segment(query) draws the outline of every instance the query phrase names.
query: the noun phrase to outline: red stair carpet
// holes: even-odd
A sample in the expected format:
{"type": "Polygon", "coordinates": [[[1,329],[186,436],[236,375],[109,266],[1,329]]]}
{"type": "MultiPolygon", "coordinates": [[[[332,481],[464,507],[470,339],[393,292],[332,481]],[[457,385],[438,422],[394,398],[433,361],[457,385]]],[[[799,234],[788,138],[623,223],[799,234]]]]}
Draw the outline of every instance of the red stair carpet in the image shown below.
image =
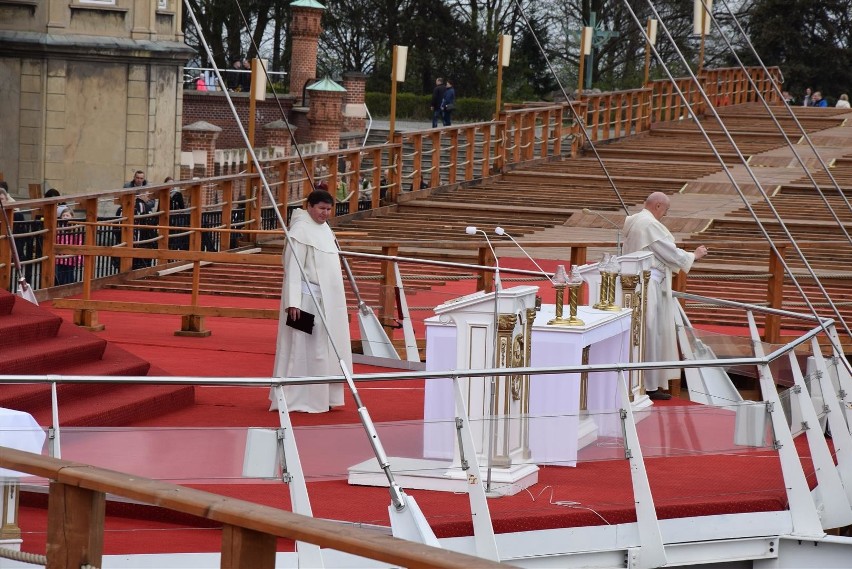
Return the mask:
{"type": "MultiPolygon", "coordinates": [[[[149,362],[44,309],[5,291],[0,291],[0,375],[43,375],[140,376],[147,375],[151,366],[149,362]]],[[[57,388],[60,405],[60,426],[100,426],[123,425],[141,415],[154,415],[167,412],[192,404],[194,398],[192,386],[136,386],[101,383],[61,384],[57,388]]],[[[0,406],[31,413],[41,425],[51,425],[51,404],[50,387],[45,384],[4,384],[0,390],[0,406]]]]}

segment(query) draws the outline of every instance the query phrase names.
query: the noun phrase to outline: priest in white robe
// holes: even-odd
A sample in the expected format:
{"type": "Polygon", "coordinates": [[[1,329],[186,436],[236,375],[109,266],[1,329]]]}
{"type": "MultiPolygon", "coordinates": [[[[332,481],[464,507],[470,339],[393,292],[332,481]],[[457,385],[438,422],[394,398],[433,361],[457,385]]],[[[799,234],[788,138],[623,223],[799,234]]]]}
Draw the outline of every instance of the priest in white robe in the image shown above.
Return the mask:
{"type": "MultiPolygon", "coordinates": [[[[694,262],[707,254],[707,249],[702,244],[691,253],[676,247],[674,237],[660,221],[668,212],[670,205],[670,198],[662,192],[654,192],[646,199],[643,210],[626,218],[624,226],[624,243],[623,250],[625,254],[640,251],[652,252],[654,257],[646,307],[645,324],[645,348],[644,361],[679,361],[674,315],[674,301],[672,295],[672,274],[681,271],[688,273],[694,262]]],[[[679,379],[679,370],[670,369],[644,370],[644,383],[646,391],[652,400],[670,399],[671,395],[661,390],[668,389],[670,379],[679,379]]]]}
{"type": "MultiPolygon", "coordinates": [[[[338,249],[333,232],[326,222],[334,206],[333,198],[327,191],[317,190],[308,195],[306,209],[295,210],[292,215],[289,231],[289,244],[285,251],[283,260],[285,273],[282,294],[274,370],[274,377],[290,378],[313,376],[341,375],[340,358],[351,372],[352,360],[346,302],[338,249]],[[307,333],[286,325],[287,316],[298,321],[302,316],[302,311],[315,315],[312,333],[307,333]],[[298,259],[304,270],[304,279],[297,263],[298,259]],[[339,352],[339,359],[332,345],[332,339],[339,352]],[[323,324],[320,313],[324,315],[328,330],[323,324]]],[[[325,412],[344,403],[344,386],[338,384],[307,384],[284,387],[284,394],[289,410],[314,413],[325,412]]],[[[277,409],[277,400],[270,391],[271,410],[277,409]]]]}

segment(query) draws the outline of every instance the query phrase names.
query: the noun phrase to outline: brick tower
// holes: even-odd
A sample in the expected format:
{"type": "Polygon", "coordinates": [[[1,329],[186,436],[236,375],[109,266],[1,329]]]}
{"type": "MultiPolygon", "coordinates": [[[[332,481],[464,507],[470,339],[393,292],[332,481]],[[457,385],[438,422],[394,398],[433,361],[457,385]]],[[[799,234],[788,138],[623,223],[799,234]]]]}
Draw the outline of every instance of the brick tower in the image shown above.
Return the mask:
{"type": "Polygon", "coordinates": [[[326,78],[308,87],[310,101],[308,115],[312,141],[327,141],[329,151],[338,150],[340,145],[340,135],[343,125],[343,107],[346,90],[341,86],[330,79],[326,78]]]}
{"type": "Polygon", "coordinates": [[[294,96],[301,102],[303,88],[307,81],[316,77],[316,69],[318,42],[321,31],[321,17],[326,8],[314,0],[296,0],[290,4],[292,10],[290,29],[292,40],[292,48],[290,77],[290,94],[294,96]]]}

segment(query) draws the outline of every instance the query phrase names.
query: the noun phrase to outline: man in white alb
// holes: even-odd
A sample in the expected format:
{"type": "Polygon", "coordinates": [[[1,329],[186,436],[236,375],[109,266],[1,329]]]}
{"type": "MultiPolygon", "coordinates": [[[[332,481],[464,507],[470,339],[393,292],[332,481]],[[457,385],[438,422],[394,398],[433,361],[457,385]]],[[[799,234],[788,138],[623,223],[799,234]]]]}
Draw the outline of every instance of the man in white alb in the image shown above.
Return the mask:
{"type": "MultiPolygon", "coordinates": [[[[290,378],[312,376],[341,375],[340,358],[351,372],[352,360],[346,302],[337,244],[333,232],[326,222],[334,206],[334,199],[327,191],[317,190],[308,195],[306,208],[293,211],[289,229],[290,243],[284,254],[285,279],[283,285],[274,370],[274,377],[290,378]],[[309,333],[287,325],[287,317],[297,322],[304,317],[305,312],[315,316],[313,330],[309,333]],[[328,331],[324,326],[319,314],[321,310],[328,325],[328,331]],[[297,258],[304,269],[304,280],[297,264],[297,258]],[[332,339],[339,352],[339,359],[332,345],[332,339]],[[311,292],[320,305],[315,305],[311,292]]],[[[343,384],[308,384],[284,387],[284,394],[289,410],[316,413],[329,411],[331,407],[344,405],[343,384]]],[[[277,409],[277,400],[270,391],[271,410],[277,409]]]]}
{"type": "MultiPolygon", "coordinates": [[[[624,254],[640,251],[650,251],[654,256],[651,280],[649,284],[645,322],[645,361],[679,361],[673,310],[674,306],[671,294],[672,274],[682,270],[688,273],[694,262],[707,254],[706,246],[701,245],[691,253],[676,247],[673,236],[660,220],[667,214],[670,204],[669,196],[661,192],[653,192],[645,201],[643,210],[626,218],[624,225],[624,254]]],[[[645,388],[651,400],[671,399],[671,395],[661,390],[668,388],[669,379],[679,379],[679,370],[662,369],[644,371],[645,388]]]]}

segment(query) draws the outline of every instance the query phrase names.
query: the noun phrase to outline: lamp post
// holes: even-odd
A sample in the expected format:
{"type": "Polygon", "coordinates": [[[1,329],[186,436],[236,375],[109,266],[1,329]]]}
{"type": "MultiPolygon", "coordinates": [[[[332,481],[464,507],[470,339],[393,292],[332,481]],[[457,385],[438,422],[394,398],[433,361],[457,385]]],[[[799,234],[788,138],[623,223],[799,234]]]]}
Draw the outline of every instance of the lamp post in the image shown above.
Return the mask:
{"type": "Polygon", "coordinates": [[[645,56],[644,85],[648,87],[649,81],[649,77],[651,58],[651,46],[656,46],[657,24],[657,20],[652,18],[648,18],[646,29],[646,33],[648,38],[646,42],[645,56]]]}
{"type": "Polygon", "coordinates": [[[497,76],[496,105],[494,119],[498,120],[501,108],[502,98],[502,80],[503,68],[509,66],[512,39],[512,35],[500,35],[499,40],[498,53],[497,76]]]}
{"type": "Polygon", "coordinates": [[[388,141],[392,143],[395,131],[395,124],[397,89],[397,82],[403,82],[405,76],[408,47],[394,45],[392,55],[391,92],[391,101],[389,135],[388,141]]]}
{"type": "Polygon", "coordinates": [[[700,36],[699,61],[698,59],[697,75],[701,74],[703,70],[705,45],[705,37],[710,31],[710,19],[708,15],[712,10],[712,0],[694,0],[693,29],[693,33],[700,36]]]}
{"type": "Polygon", "coordinates": [[[585,60],[591,53],[593,29],[587,26],[582,29],[581,35],[578,80],[578,87],[577,92],[578,96],[582,93],[584,85],[584,74],[585,60]]]}

